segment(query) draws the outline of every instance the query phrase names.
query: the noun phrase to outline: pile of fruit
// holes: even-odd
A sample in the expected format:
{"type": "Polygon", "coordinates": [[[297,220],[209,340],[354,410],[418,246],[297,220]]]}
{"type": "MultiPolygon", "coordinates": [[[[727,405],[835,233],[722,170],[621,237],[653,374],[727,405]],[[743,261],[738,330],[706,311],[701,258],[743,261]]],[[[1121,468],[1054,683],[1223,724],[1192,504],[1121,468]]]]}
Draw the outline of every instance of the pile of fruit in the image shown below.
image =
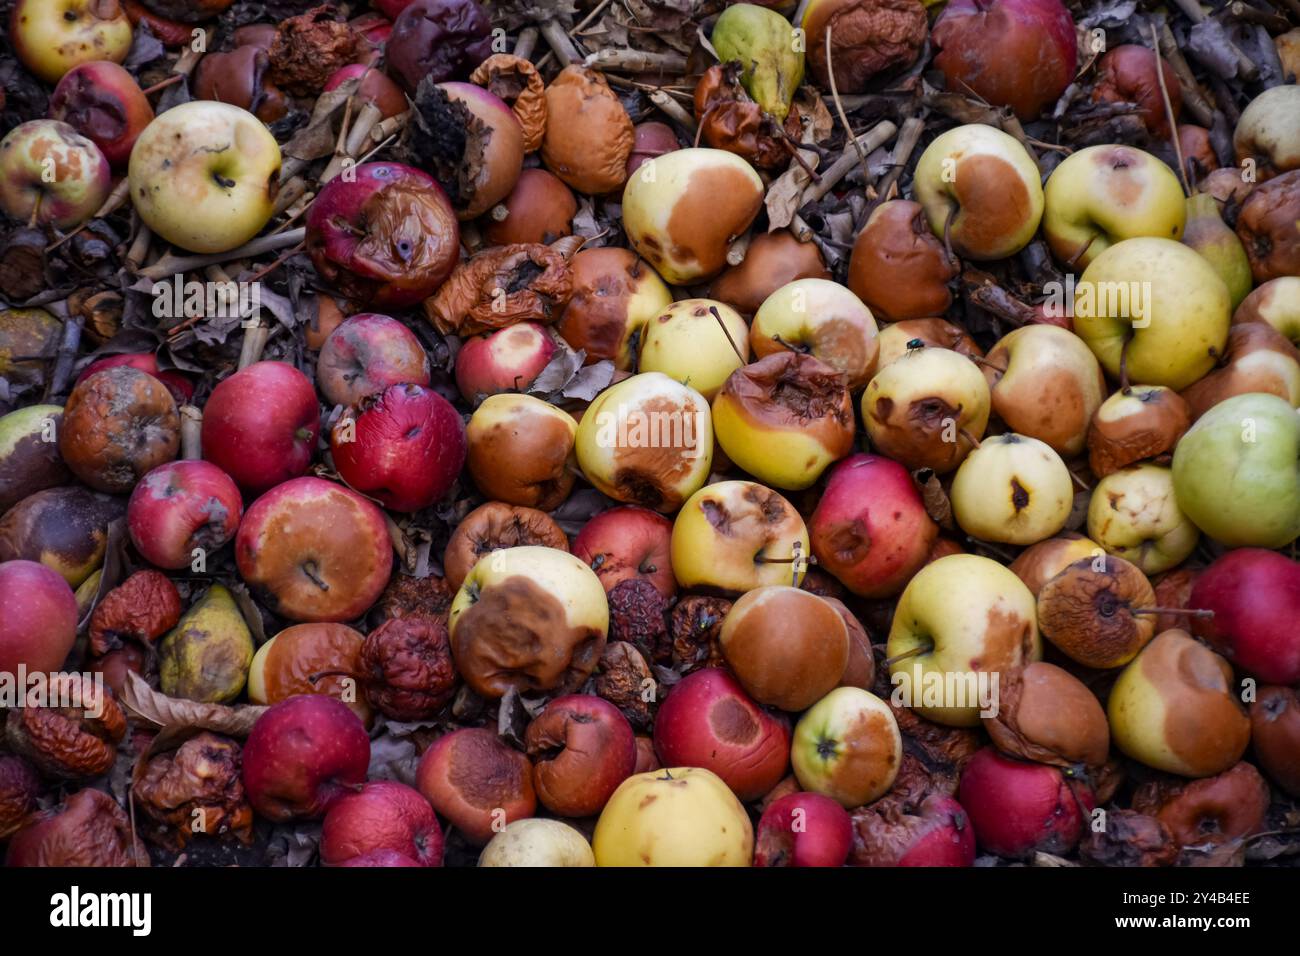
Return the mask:
{"type": "Polygon", "coordinates": [[[1292,1],[1139,9],[1052,0],[625,0],[376,0],[318,5],[288,0],[8,0],[0,76],[0,846],[8,866],[289,865],[1236,865],[1300,859],[1300,153],[1300,8],[1292,1]]]}

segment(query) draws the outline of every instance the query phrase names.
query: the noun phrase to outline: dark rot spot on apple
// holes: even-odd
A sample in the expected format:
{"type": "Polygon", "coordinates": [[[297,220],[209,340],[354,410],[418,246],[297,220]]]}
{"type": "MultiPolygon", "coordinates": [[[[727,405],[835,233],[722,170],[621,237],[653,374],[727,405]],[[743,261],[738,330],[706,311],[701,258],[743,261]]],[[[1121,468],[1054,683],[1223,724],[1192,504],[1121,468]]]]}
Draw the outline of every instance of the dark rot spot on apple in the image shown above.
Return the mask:
{"type": "Polygon", "coordinates": [[[954,174],[953,190],[961,207],[951,230],[952,245],[961,254],[1004,247],[1008,237],[1021,229],[1024,223],[1032,219],[1031,211],[1032,199],[1017,170],[1004,160],[993,156],[982,155],[965,157],[958,160],[954,174]]]}
{"type": "Polygon", "coordinates": [[[679,264],[692,264],[704,274],[716,273],[725,266],[727,246],[732,236],[724,231],[737,223],[746,228],[762,207],[763,189],[755,187],[750,177],[743,171],[729,165],[704,167],[692,172],[669,216],[665,233],[671,244],[670,254],[679,264]]]}
{"type": "Polygon", "coordinates": [[[475,734],[459,736],[452,745],[448,775],[449,781],[463,800],[472,807],[490,812],[513,798],[526,786],[527,760],[493,736],[475,734]]]}
{"type": "Polygon", "coordinates": [[[739,369],[730,376],[719,393],[719,400],[732,402],[737,413],[756,426],[808,432],[826,447],[839,450],[835,457],[840,457],[851,448],[854,417],[851,398],[842,373],[812,356],[796,351],[783,351],[774,353],[739,369]]]}
{"type": "Polygon", "coordinates": [[[636,413],[648,422],[681,423],[661,427],[656,425],[652,440],[642,443],[618,445],[613,451],[615,470],[612,483],[621,491],[625,501],[651,508],[677,505],[681,499],[674,489],[695,465],[694,459],[683,452],[693,451],[702,437],[683,423],[693,422],[699,409],[694,403],[678,402],[666,397],[657,397],[636,408],[636,413]]]}
{"type": "Polygon", "coordinates": [[[719,739],[727,743],[743,745],[755,740],[759,734],[760,727],[747,707],[739,700],[733,697],[726,697],[717,703],[709,712],[710,725],[719,739]]]}
{"type": "Polygon", "coordinates": [[[1011,481],[1011,501],[1017,513],[1027,507],[1030,501],[1030,497],[1029,493],[1023,486],[1018,479],[1013,477],[1011,481]]]}

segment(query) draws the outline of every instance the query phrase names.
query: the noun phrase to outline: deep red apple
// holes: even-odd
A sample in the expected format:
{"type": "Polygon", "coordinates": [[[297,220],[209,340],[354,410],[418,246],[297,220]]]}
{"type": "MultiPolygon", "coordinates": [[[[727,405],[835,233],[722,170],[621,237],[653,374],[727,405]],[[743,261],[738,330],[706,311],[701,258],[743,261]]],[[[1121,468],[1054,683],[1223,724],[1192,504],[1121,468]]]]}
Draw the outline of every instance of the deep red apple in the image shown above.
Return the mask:
{"type": "Polygon", "coordinates": [[[1077,61],[1077,44],[1073,19],[1061,0],[951,0],[933,26],[932,41],[939,50],[933,64],[944,73],[949,91],[961,94],[974,93],[996,107],[1011,107],[1022,121],[1034,120],[1060,97],[1074,77],[1077,61]]]}
{"type": "Polygon", "coordinates": [[[329,334],[321,347],[316,366],[317,385],[327,400],[335,404],[352,405],[395,384],[429,385],[430,368],[427,354],[413,331],[400,321],[379,313],[361,313],[346,319],[329,334]]]}
{"type": "Polygon", "coordinates": [[[308,212],[306,246],[319,274],[348,297],[378,308],[411,306],[432,295],[454,269],[459,257],[459,227],[456,214],[442,189],[430,175],[412,167],[391,163],[368,163],[354,167],[347,176],[338,176],[321,189],[308,212]]]}
{"type": "Polygon", "coordinates": [[[417,511],[442,499],[449,492],[466,460],[467,446],[464,422],[451,404],[431,389],[412,384],[394,385],[343,414],[331,432],[331,449],[338,473],[349,486],[375,498],[393,510],[405,512],[417,511]]]}
{"type": "Polygon", "coordinates": [[[654,729],[655,749],[664,767],[699,767],[716,773],[742,801],[757,799],[772,789],[788,771],[791,740],[787,719],[761,708],[729,673],[717,668],[706,668],[687,675],[669,691],[657,712],[654,729]]]}
{"type": "Polygon", "coordinates": [[[357,858],[387,852],[414,860],[425,866],[442,866],[443,835],[432,806],[417,790],[398,782],[385,780],[366,783],[359,791],[345,795],[331,806],[324,819],[320,844],[321,861],[327,865],[343,865],[357,858]]]}
{"type": "Polygon", "coordinates": [[[0,673],[16,674],[20,664],[33,672],[56,672],[63,664],[75,641],[78,621],[77,603],[73,591],[63,576],[39,563],[27,560],[11,560],[0,563],[0,673]]]}
{"type": "Polygon", "coordinates": [[[493,728],[473,727],[454,731],[439,738],[422,755],[417,771],[417,788],[443,817],[473,843],[482,846],[511,821],[532,817],[537,806],[530,762],[524,754],[506,744],[493,728]]]}
{"type": "Polygon", "coordinates": [[[672,522],[658,513],[642,507],[629,505],[616,507],[597,514],[583,526],[573,542],[572,553],[591,566],[604,586],[607,593],[623,581],[637,577],[647,581],[667,599],[676,595],[677,584],[672,571],[670,552],[672,522]]]}
{"type": "Polygon", "coordinates": [[[1214,611],[1213,618],[1193,618],[1193,630],[1238,667],[1269,684],[1300,684],[1300,576],[1300,563],[1272,551],[1256,548],[1242,548],[1230,551],[1215,561],[1195,581],[1187,607],[1214,611]]]}
{"type": "Polygon", "coordinates": [[[754,864],[761,867],[837,867],[843,865],[852,846],[853,830],[850,814],[836,801],[823,795],[809,792],[799,792],[784,796],[770,804],[760,818],[756,832],[754,864]]]}
{"type": "Polygon", "coordinates": [[[533,784],[539,800],[548,809],[561,816],[582,817],[598,814],[619,785],[634,772],[637,759],[636,739],[630,723],[616,706],[603,698],[586,694],[574,694],[551,700],[529,725],[524,740],[526,749],[533,762],[533,784]]]}
{"type": "Polygon", "coordinates": [[[946,867],[972,867],[976,857],[976,839],[967,814],[958,801],[941,793],[928,793],[918,805],[891,797],[853,812],[854,842],[850,863],[859,866],[946,867]]]}
{"type": "Polygon", "coordinates": [[[958,800],[969,816],[978,845],[990,853],[1009,858],[1026,858],[1038,851],[1061,855],[1071,851],[1082,836],[1094,803],[1091,791],[1082,783],[1071,784],[1058,767],[1012,759],[989,747],[976,753],[965,766],[960,780],[958,800]]]}
{"type": "Polygon", "coordinates": [[[342,797],[357,790],[365,780],[370,758],[370,743],[364,725],[349,707],[335,698],[321,695],[299,695],[272,705],[254,724],[242,752],[242,777],[248,800],[258,814],[274,822],[321,818],[342,797]]]}
{"type": "Polygon", "coordinates": [[[821,566],[857,595],[876,598],[896,595],[925,563],[939,529],[927,513],[920,493],[907,468],[890,459],[871,454],[855,454],[833,467],[823,494],[808,524],[811,548],[821,566]]]}
{"type": "Polygon", "coordinates": [[[209,461],[170,461],[148,472],[132,491],[127,510],[129,532],[136,549],[146,560],[160,568],[181,569],[194,563],[197,548],[209,554],[220,548],[235,536],[244,509],[238,487],[230,477],[209,461]]]}
{"type": "Polygon", "coordinates": [[[320,411],[313,385],[301,371],[283,362],[263,361],[251,365],[218,383],[205,405],[201,432],[202,456],[222,469],[246,492],[254,496],[307,471],[315,448],[320,426],[320,411]]]}
{"type": "Polygon", "coordinates": [[[389,850],[378,850],[351,858],[339,864],[340,867],[384,868],[417,868],[426,865],[416,860],[399,852],[389,850]]]}
{"type": "Polygon", "coordinates": [[[455,376],[462,397],[473,406],[490,395],[513,391],[524,391],[546,367],[558,346],[539,324],[524,322],[465,340],[456,357],[455,376]]]}
{"type": "Polygon", "coordinates": [[[372,5],[376,8],[391,20],[395,20],[400,13],[415,0],[372,0],[372,5]]]}
{"type": "Polygon", "coordinates": [[[94,373],[110,368],[121,366],[130,366],[151,375],[163,383],[179,405],[189,402],[193,398],[194,386],[188,376],[178,371],[161,369],[154,353],[144,352],[142,353],[124,353],[103,357],[89,364],[80,374],[77,379],[77,384],[94,373]]]}
{"type": "Polygon", "coordinates": [[[153,109],[132,75],[116,63],[106,60],[96,60],[78,65],[64,75],[55,88],[50,100],[50,117],[66,122],[97,145],[112,167],[119,170],[125,167],[137,137],[154,118],[153,109]]]}

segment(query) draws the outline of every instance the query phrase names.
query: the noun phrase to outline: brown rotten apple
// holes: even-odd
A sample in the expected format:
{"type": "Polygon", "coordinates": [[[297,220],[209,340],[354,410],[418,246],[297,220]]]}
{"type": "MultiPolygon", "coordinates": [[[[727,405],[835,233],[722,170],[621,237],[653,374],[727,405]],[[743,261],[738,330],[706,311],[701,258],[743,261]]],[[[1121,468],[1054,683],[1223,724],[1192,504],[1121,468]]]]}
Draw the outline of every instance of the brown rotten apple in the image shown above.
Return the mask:
{"type": "Polygon", "coordinates": [[[602,360],[612,360],[617,369],[626,371],[633,368],[641,334],[645,324],[672,304],[672,295],[656,272],[632,251],[613,247],[580,250],[572,259],[573,293],[559,320],[557,330],[569,345],[584,352],[587,365],[602,360]]]}
{"type": "Polygon", "coordinates": [[[743,260],[718,276],[709,287],[709,297],[725,302],[744,315],[753,315],[770,295],[789,283],[806,278],[831,279],[817,244],[798,240],[787,228],[756,235],[749,244],[743,260]]]}
{"type": "Polygon", "coordinates": [[[255,704],[269,705],[299,694],[319,694],[335,697],[346,703],[363,722],[369,723],[371,712],[364,697],[356,693],[356,679],[361,673],[361,650],[365,638],[354,629],[339,623],[306,623],[292,626],[281,631],[259,647],[249,667],[247,683],[249,701],[255,704]]]}
{"type": "Polygon", "coordinates": [[[711,413],[719,444],[730,460],[765,483],[781,489],[799,490],[811,486],[831,462],[845,456],[852,449],[855,425],[852,400],[842,372],[802,352],[779,351],[733,372],[714,400],[711,413]]]}
{"type": "Polygon", "coordinates": [[[1191,415],[1186,401],[1176,392],[1163,386],[1132,385],[1124,388],[1109,397],[1095,411],[1087,435],[1090,468],[1097,477],[1102,478],[1142,459],[1153,458],[1170,452],[1191,424],[1191,415]]]}
{"type": "Polygon", "coordinates": [[[1261,283],[1280,277],[1300,275],[1300,169],[1276,177],[1254,188],[1243,204],[1237,222],[1237,234],[1246,250],[1255,281],[1261,283]]]}
{"type": "Polygon", "coordinates": [[[806,36],[808,68],[821,90],[829,90],[833,65],[836,89],[840,94],[863,92],[870,77],[906,66],[915,60],[927,38],[926,7],[915,0],[815,0],[807,5],[802,24],[806,36]]]}
{"type": "Polygon", "coordinates": [[[1267,393],[1277,395],[1295,406],[1300,406],[1300,351],[1280,332],[1267,322],[1236,322],[1230,327],[1227,345],[1220,366],[1181,392],[1188,405],[1194,421],[1216,404],[1234,396],[1249,393],[1267,393]]]}
{"type": "Polygon", "coordinates": [[[948,285],[959,273],[959,264],[930,229],[921,206],[916,202],[901,199],[887,201],[874,209],[855,241],[849,264],[847,286],[881,318],[889,322],[943,315],[952,303],[952,292],[948,285]]]}
{"type": "Polygon", "coordinates": [[[1180,115],[1182,102],[1181,87],[1176,73],[1170,65],[1144,45],[1128,44],[1111,49],[1102,57],[1097,67],[1097,77],[1092,96],[1094,102],[1117,103],[1132,103],[1139,107],[1138,114],[1149,132],[1155,139],[1167,140],[1171,132],[1168,115],[1164,106],[1162,89],[1167,91],[1174,120],[1180,115]],[[1163,77],[1163,84],[1157,74],[1157,61],[1163,77]]]}
{"type": "Polygon", "coordinates": [[[1101,668],[1119,667],[1131,661],[1154,635],[1155,615],[1148,612],[1156,606],[1154,592],[1145,575],[1135,566],[1126,560],[1108,555],[1082,558],[1071,564],[1042,586],[1037,597],[1038,616],[1043,635],[1072,659],[1088,667],[1101,668]]]}
{"type": "Polygon", "coordinates": [[[1080,680],[1061,668],[1045,662],[1031,662],[1023,668],[1004,674],[1000,685],[997,714],[983,719],[983,725],[999,750],[1013,757],[1066,767],[1077,765],[1096,767],[1104,763],[1108,755],[1109,731],[1105,713],[1098,699],[1080,680]]]}
{"type": "Polygon", "coordinates": [[[1260,688],[1256,701],[1251,704],[1252,743],[1257,761],[1280,788],[1292,796],[1300,796],[1300,694],[1295,689],[1278,686],[1265,686],[1260,688]]]}
{"type": "Polygon", "coordinates": [[[592,695],[576,694],[553,699],[529,724],[524,736],[525,749],[534,762],[532,772],[534,789],[541,803],[548,809],[561,816],[584,817],[598,814],[614,791],[635,770],[637,755],[636,743],[632,728],[622,713],[610,702],[592,695]]]}
{"type": "Polygon", "coordinates": [[[1270,791],[1267,783],[1254,766],[1243,761],[1215,776],[1191,781],[1162,779],[1149,781],[1141,785],[1133,795],[1133,809],[1154,817],[1168,827],[1176,843],[1183,848],[1204,847],[1243,839],[1262,830],[1270,799],[1270,791]]]}
{"type": "Polygon", "coordinates": [[[545,92],[547,120],[540,153],[544,162],[565,184],[582,193],[596,195],[613,192],[623,186],[634,141],[633,125],[617,94],[612,91],[601,73],[576,64],[565,67],[547,87],[545,92]]]}
{"type": "Polygon", "coordinates": [[[491,728],[476,727],[457,730],[440,737],[422,756],[417,770],[416,787],[441,815],[475,845],[485,845],[497,831],[511,821],[532,817],[537,802],[532,780],[532,769],[527,756],[512,748],[491,728]]]}
{"type": "Polygon", "coordinates": [[[983,358],[984,351],[965,329],[941,318],[923,318],[919,319],[907,319],[886,324],[878,333],[879,353],[876,369],[882,370],[895,360],[914,348],[916,342],[925,347],[949,349],[971,359],[983,358]]]}
{"type": "Polygon", "coordinates": [[[794,351],[809,354],[842,373],[849,391],[858,392],[876,371],[878,354],[877,325],[871,311],[855,294],[828,278],[795,279],[774,291],[762,304],[755,315],[750,331],[750,344],[759,359],[781,351],[794,351]]]}
{"type": "Polygon", "coordinates": [[[450,537],[444,555],[443,563],[447,584],[458,590],[480,559],[491,553],[502,549],[534,545],[567,551],[568,547],[566,535],[549,515],[536,509],[490,501],[473,510],[462,519],[450,537]]]}
{"type": "Polygon", "coordinates": [[[575,480],[576,464],[573,449],[578,425],[567,412],[529,395],[500,394],[491,396],[476,409],[466,429],[469,471],[479,489],[491,499],[548,511],[557,507],[567,498],[575,480]]]}

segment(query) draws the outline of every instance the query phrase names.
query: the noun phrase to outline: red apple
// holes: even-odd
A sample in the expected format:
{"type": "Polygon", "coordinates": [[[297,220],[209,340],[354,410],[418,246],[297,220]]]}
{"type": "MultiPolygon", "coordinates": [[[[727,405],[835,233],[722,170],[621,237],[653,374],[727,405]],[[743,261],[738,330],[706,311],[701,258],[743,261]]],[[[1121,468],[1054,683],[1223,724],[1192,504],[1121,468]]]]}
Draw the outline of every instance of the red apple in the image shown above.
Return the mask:
{"type": "Polygon", "coordinates": [[[766,807],[759,821],[756,834],[754,864],[761,867],[791,866],[796,867],[838,867],[844,864],[853,843],[853,826],[849,814],[837,801],[819,794],[808,792],[797,792],[782,797],[766,807]]]}
{"type": "Polygon", "coordinates": [[[455,482],[466,459],[467,447],[464,421],[452,405],[434,391],[416,384],[393,385],[344,413],[331,432],[331,450],[340,476],[350,487],[371,496],[395,511],[410,512],[420,510],[444,498],[455,482]]]}
{"type": "Polygon", "coordinates": [[[55,88],[50,100],[50,117],[67,123],[98,146],[112,167],[119,169],[125,168],[136,139],[154,117],[153,109],[132,75],[118,64],[104,59],[78,65],[64,75],[55,88]]]}
{"type": "Polygon", "coordinates": [[[552,700],[528,726],[524,739],[526,749],[533,762],[533,785],[539,800],[550,811],[560,816],[577,817],[593,816],[599,813],[618,786],[634,772],[637,760],[637,746],[631,724],[615,705],[600,697],[575,693],[552,700]]]}
{"type": "Polygon", "coordinates": [[[340,867],[387,868],[398,868],[421,867],[426,865],[401,853],[390,850],[379,850],[353,857],[339,864],[340,867]]]}
{"type": "Polygon", "coordinates": [[[383,853],[391,853],[415,861],[424,866],[442,866],[443,836],[432,806],[417,790],[400,783],[386,780],[366,783],[359,791],[346,794],[333,804],[324,818],[320,844],[321,861],[327,865],[344,865],[358,858],[383,853]]]}
{"type": "Polygon", "coordinates": [[[424,386],[430,384],[430,368],[427,354],[412,330],[396,319],[377,313],[361,313],[346,319],[326,337],[317,360],[316,379],[323,396],[334,404],[353,405],[391,385],[407,383],[424,386]]]}
{"type": "Polygon", "coordinates": [[[412,306],[433,294],[454,269],[459,257],[459,227],[456,214],[442,189],[430,175],[412,167],[393,163],[368,163],[354,167],[347,176],[336,177],[319,191],[307,216],[307,249],[319,274],[349,298],[381,308],[412,306]]]}
{"type": "Polygon", "coordinates": [[[383,513],[373,503],[349,489],[316,477],[303,477],[283,483],[257,499],[247,510],[236,537],[235,554],[239,573],[275,613],[299,622],[341,622],[356,619],[375,603],[387,584],[392,570],[393,552],[383,513]]]}
{"type": "Polygon", "coordinates": [[[78,619],[77,603],[71,587],[61,575],[42,564],[27,560],[11,560],[0,563],[0,673],[16,674],[20,664],[32,672],[58,671],[75,642],[78,619]]]}
{"type": "Polygon", "coordinates": [[[390,20],[395,20],[402,11],[411,4],[415,0],[372,0],[372,5],[382,13],[390,20]]]}
{"type": "Polygon", "coordinates": [[[210,462],[198,460],[168,462],[147,473],[132,491],[127,510],[129,532],[137,551],[149,562],[160,568],[179,569],[189,566],[196,558],[195,550],[212,553],[234,538],[243,512],[243,504],[238,487],[230,477],[210,462]]]}
{"type": "Polygon", "coordinates": [[[492,394],[526,390],[547,365],[558,347],[540,324],[524,322],[466,340],[456,356],[455,374],[457,385],[464,399],[473,406],[492,394]]]}
{"type": "Polygon", "coordinates": [[[458,730],[440,737],[422,756],[417,771],[417,788],[439,813],[476,845],[484,845],[510,822],[533,816],[536,806],[530,762],[527,757],[504,742],[494,729],[477,727],[458,730]]]}
{"type": "Polygon", "coordinates": [[[637,506],[629,505],[616,507],[597,514],[585,524],[573,541],[572,553],[590,565],[600,579],[607,593],[623,581],[635,578],[646,580],[667,600],[677,593],[677,584],[672,571],[670,548],[672,521],[656,512],[637,506]]]}
{"type": "Polygon", "coordinates": [[[865,866],[940,867],[970,867],[977,857],[975,835],[965,810],[957,800],[940,793],[929,793],[917,804],[906,800],[898,801],[892,796],[854,813],[854,843],[851,864],[865,866]]]}
{"type": "Polygon", "coordinates": [[[939,528],[929,516],[916,485],[907,469],[891,459],[869,454],[856,454],[835,465],[809,524],[810,545],[821,566],[857,595],[875,598],[897,595],[913,576],[924,565],[939,528]]]}
{"type": "Polygon", "coordinates": [[[380,111],[382,117],[389,118],[405,112],[408,106],[405,94],[390,78],[378,69],[363,63],[354,63],[339,69],[328,79],[323,89],[327,93],[351,79],[360,77],[361,81],[355,94],[354,109],[358,109],[366,103],[373,103],[380,111]]]}
{"type": "Polygon", "coordinates": [[[951,0],[933,26],[932,41],[939,50],[933,64],[944,73],[949,91],[959,94],[974,94],[996,107],[1009,107],[1024,121],[1034,120],[1060,97],[1074,77],[1077,61],[1077,45],[1074,23],[1068,10],[1059,0],[951,0]]]}
{"type": "Polygon", "coordinates": [[[256,812],[272,822],[285,822],[296,819],[319,819],[344,795],[357,790],[366,778],[370,757],[370,742],[365,728],[354,712],[336,698],[318,695],[300,695],[273,705],[256,721],[244,745],[242,777],[247,798],[256,812]]]}
{"type": "Polygon", "coordinates": [[[958,800],[969,816],[978,845],[990,853],[1009,858],[1026,858],[1038,851],[1059,855],[1067,853],[1077,844],[1087,825],[1094,801],[1091,791],[1081,783],[1071,783],[1059,768],[1008,758],[989,746],[977,752],[964,767],[960,782],[958,800]]]}
{"type": "Polygon", "coordinates": [[[94,373],[110,368],[121,366],[133,367],[156,378],[166,386],[179,406],[192,400],[194,392],[194,386],[191,380],[183,373],[171,370],[161,370],[155,354],[151,352],[140,353],[122,353],[101,358],[91,363],[81,372],[76,381],[77,384],[94,373]]]}
{"type": "Polygon", "coordinates": [[[748,696],[735,678],[719,668],[706,668],[687,675],[668,693],[657,712],[654,728],[655,749],[663,765],[671,767],[699,767],[716,773],[742,801],[757,799],[773,788],[789,770],[791,734],[786,719],[763,709],[748,696]]]}
{"type": "Polygon", "coordinates": [[[1300,563],[1272,551],[1256,548],[1241,548],[1230,551],[1215,561],[1195,581],[1187,607],[1214,611],[1214,617],[1193,618],[1193,630],[1238,667],[1269,684],[1300,684],[1300,563]]]}
{"type": "Polygon", "coordinates": [[[205,405],[201,434],[202,456],[222,469],[246,492],[254,496],[307,471],[315,448],[320,426],[320,412],[314,387],[304,374],[284,362],[262,361],[251,365],[218,383],[205,405]]]}

